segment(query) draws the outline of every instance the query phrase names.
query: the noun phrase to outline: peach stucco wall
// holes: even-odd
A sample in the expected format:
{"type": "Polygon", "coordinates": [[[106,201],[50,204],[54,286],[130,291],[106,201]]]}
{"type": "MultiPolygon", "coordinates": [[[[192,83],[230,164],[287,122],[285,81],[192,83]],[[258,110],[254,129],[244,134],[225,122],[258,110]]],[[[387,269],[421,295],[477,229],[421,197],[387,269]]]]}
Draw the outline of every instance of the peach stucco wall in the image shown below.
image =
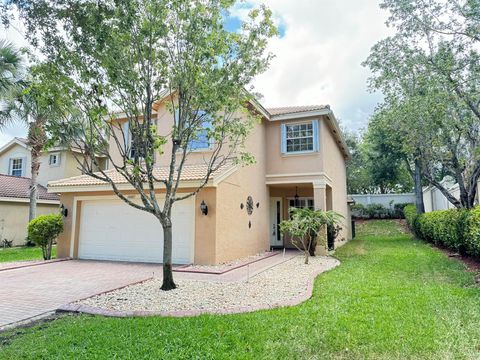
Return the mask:
{"type": "MultiPolygon", "coordinates": [[[[266,149],[266,157],[268,160],[266,163],[266,173],[271,174],[311,173],[317,173],[323,171],[323,159],[325,155],[323,151],[301,154],[281,154],[281,123],[300,123],[318,119],[320,124],[324,122],[324,116],[319,117],[316,117],[283,121],[272,121],[266,123],[266,138],[268,139],[266,149]]],[[[319,126],[320,139],[322,139],[322,127],[319,126]]]]}
{"type": "MultiPolygon", "coordinates": [[[[29,202],[0,201],[0,240],[5,239],[9,241],[13,241],[13,246],[17,246],[24,245],[27,237],[27,230],[29,219],[29,202]]],[[[37,216],[48,214],[57,213],[59,210],[59,204],[53,204],[37,203],[37,216]]]]}
{"type": "Polygon", "coordinates": [[[322,141],[321,148],[324,153],[329,154],[325,158],[324,164],[326,173],[331,180],[331,198],[327,201],[331,203],[331,209],[339,213],[345,217],[342,226],[343,229],[337,239],[336,246],[340,246],[345,243],[341,241],[342,237],[346,240],[351,239],[351,229],[347,200],[346,175],[346,162],[344,154],[341,152],[336,140],[328,127],[327,123],[323,122],[321,127],[322,141]]]}
{"type": "Polygon", "coordinates": [[[218,212],[216,237],[217,241],[216,248],[216,259],[219,263],[243,257],[264,251],[269,249],[269,238],[268,234],[269,222],[269,202],[268,189],[265,183],[265,166],[267,162],[265,148],[265,126],[261,124],[256,124],[246,143],[246,148],[255,158],[256,163],[252,165],[239,167],[237,171],[219,184],[217,191],[217,202],[218,212]],[[254,206],[252,214],[248,215],[246,208],[247,196],[252,196],[254,206]],[[260,204],[257,209],[256,203],[260,204]],[[243,209],[240,208],[243,203],[243,209]]]}

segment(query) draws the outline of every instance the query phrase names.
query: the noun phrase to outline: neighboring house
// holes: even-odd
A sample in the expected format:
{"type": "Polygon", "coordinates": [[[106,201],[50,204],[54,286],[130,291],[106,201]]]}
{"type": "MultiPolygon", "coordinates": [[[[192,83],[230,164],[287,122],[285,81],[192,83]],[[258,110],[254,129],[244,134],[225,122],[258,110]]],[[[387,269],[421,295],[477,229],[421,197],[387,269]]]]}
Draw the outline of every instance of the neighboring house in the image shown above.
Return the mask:
{"type": "MultiPolygon", "coordinates": [[[[30,179],[22,177],[6,175],[0,175],[0,241],[4,240],[13,241],[13,245],[24,245],[27,235],[27,228],[29,212],[29,197],[30,179]]],[[[55,194],[48,193],[46,187],[38,186],[37,215],[47,214],[57,212],[60,204],[58,196],[55,194]]]]}
{"type": "MultiPolygon", "coordinates": [[[[255,165],[240,167],[227,165],[213,173],[207,185],[194,197],[175,203],[173,210],[173,263],[216,264],[262,252],[269,249],[290,246],[288,239],[280,236],[278,223],[288,217],[288,208],[294,206],[336,211],[345,216],[342,232],[337,239],[337,247],[352,236],[347,202],[345,162],[349,152],[330,106],[311,106],[265,109],[258,103],[252,102],[252,109],[263,116],[262,122],[256,125],[246,143],[246,149],[256,157],[255,165]],[[203,201],[208,207],[208,215],[203,215],[199,207],[203,201]]],[[[58,238],[57,256],[88,259],[152,262],[162,262],[162,229],[158,220],[151,214],[132,208],[114,195],[109,185],[87,175],[49,182],[49,192],[60,193],[61,203],[70,211],[65,220],[65,232],[58,238]]],[[[208,139],[195,145],[196,151],[190,154],[181,176],[180,191],[184,192],[198,183],[205,173],[204,155],[210,151],[208,139]]],[[[162,135],[170,132],[174,118],[161,100],[157,104],[157,126],[162,135]]],[[[112,170],[107,170],[114,178],[119,188],[132,199],[140,198],[126,181],[112,170]]],[[[169,156],[167,147],[165,155],[157,160],[156,177],[166,177],[169,156]]],[[[115,144],[111,148],[111,158],[119,160],[115,144]]],[[[118,119],[124,130],[128,130],[126,119],[118,119]]],[[[163,191],[159,186],[158,195],[161,200],[163,191]]],[[[245,116],[241,111],[237,116],[245,116]]]]}
{"type": "MultiPolygon", "coordinates": [[[[81,171],[78,168],[78,164],[72,151],[60,147],[56,147],[42,153],[40,157],[40,167],[38,177],[38,183],[46,187],[49,181],[80,175],[81,171]]],[[[16,137],[4,146],[0,148],[0,174],[31,178],[31,152],[26,139],[16,137]]]]}

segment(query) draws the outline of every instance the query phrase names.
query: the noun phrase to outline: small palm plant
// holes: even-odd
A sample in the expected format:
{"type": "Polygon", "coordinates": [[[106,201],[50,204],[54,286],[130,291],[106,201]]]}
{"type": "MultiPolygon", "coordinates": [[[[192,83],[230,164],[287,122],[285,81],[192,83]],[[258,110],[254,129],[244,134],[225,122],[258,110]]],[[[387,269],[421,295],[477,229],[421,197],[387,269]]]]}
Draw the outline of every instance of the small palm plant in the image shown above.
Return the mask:
{"type": "Polygon", "coordinates": [[[326,229],[327,226],[334,226],[341,222],[343,216],[333,211],[314,210],[307,208],[290,208],[291,219],[280,222],[280,231],[283,235],[288,234],[292,237],[291,242],[295,247],[304,253],[305,259],[305,264],[308,264],[309,260],[311,246],[317,235],[322,229],[326,229]]]}

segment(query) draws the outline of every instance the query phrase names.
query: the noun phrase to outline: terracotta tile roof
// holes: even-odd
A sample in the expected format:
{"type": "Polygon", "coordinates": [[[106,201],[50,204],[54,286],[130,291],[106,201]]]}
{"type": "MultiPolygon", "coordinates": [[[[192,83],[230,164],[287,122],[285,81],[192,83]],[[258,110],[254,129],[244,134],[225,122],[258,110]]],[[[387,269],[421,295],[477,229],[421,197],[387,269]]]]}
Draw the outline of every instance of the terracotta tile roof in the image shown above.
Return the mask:
{"type": "MultiPolygon", "coordinates": [[[[48,182],[49,189],[60,187],[73,186],[86,186],[103,185],[107,184],[103,181],[88,175],[79,176],[63,179],[48,182]]],[[[203,179],[207,171],[207,164],[197,164],[195,165],[184,165],[181,176],[181,181],[194,181],[203,179]]],[[[112,169],[104,172],[117,184],[128,184],[128,181],[119,173],[116,170],[112,169]]],[[[169,169],[166,165],[161,167],[156,167],[153,172],[154,176],[159,179],[165,179],[168,177],[169,169]]],[[[229,171],[234,167],[232,164],[228,164],[221,167],[211,174],[210,178],[214,180],[229,171]]]]}
{"type": "Polygon", "coordinates": [[[280,107],[268,108],[266,109],[272,116],[289,114],[310,111],[316,111],[320,110],[329,109],[329,105],[309,105],[305,106],[296,106],[280,107]]]}
{"type": "MultiPolygon", "coordinates": [[[[19,177],[7,175],[0,175],[0,198],[12,198],[29,199],[29,190],[31,179],[23,177],[19,177]]],[[[43,200],[50,200],[57,201],[60,199],[56,194],[48,193],[46,188],[44,186],[38,185],[38,199],[43,200]]]]}

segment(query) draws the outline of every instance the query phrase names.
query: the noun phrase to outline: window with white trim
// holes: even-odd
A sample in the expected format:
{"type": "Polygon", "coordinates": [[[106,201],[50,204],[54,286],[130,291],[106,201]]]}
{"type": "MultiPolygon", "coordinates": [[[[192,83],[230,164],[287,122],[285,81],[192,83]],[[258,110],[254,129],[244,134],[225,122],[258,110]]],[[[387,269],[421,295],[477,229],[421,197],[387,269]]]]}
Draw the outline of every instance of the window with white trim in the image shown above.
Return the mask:
{"type": "Polygon", "coordinates": [[[60,153],[53,153],[49,155],[49,165],[52,166],[59,166],[60,164],[60,153]]]}
{"type": "Polygon", "coordinates": [[[311,120],[313,121],[294,123],[285,123],[281,125],[281,132],[282,136],[281,143],[281,152],[285,154],[305,153],[318,151],[319,147],[318,142],[318,120],[311,120]]]}
{"type": "Polygon", "coordinates": [[[23,176],[23,158],[14,158],[10,159],[11,164],[10,167],[10,175],[19,177],[23,176]]]}
{"type": "Polygon", "coordinates": [[[297,200],[294,198],[290,198],[288,199],[289,203],[289,208],[308,208],[312,210],[314,210],[314,199],[312,198],[298,198],[297,200]]]}
{"type": "Polygon", "coordinates": [[[313,151],[313,127],[312,123],[304,123],[302,124],[298,124],[286,125],[286,147],[287,153],[309,151],[313,151]]]}

